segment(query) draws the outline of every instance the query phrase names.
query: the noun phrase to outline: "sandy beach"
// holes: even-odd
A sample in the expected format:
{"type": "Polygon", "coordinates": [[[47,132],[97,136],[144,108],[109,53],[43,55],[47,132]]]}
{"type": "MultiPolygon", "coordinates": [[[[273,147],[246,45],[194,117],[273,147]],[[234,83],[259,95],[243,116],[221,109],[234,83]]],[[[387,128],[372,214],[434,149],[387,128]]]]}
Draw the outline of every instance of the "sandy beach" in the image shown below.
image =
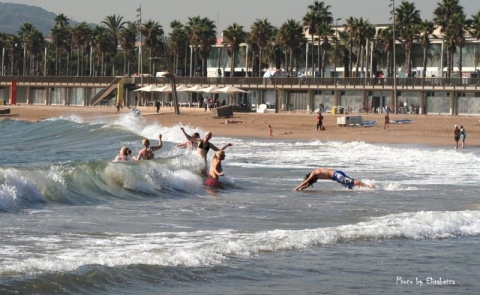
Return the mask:
{"type": "MultiPolygon", "coordinates": [[[[361,141],[375,143],[411,143],[442,146],[454,146],[453,133],[454,125],[463,125],[467,131],[466,148],[478,148],[480,144],[480,117],[476,116],[421,115],[405,114],[391,114],[389,119],[394,120],[412,119],[411,124],[398,124],[390,123],[390,130],[383,130],[384,114],[363,114],[353,113],[345,116],[351,116],[362,115],[364,121],[377,120],[377,124],[372,127],[342,127],[337,125],[337,118],[345,115],[339,114],[324,113],[324,131],[316,131],[316,114],[308,114],[304,112],[270,113],[235,113],[233,118],[228,119],[236,123],[225,124],[227,118],[213,118],[213,113],[199,108],[180,108],[180,115],[175,115],[173,108],[168,107],[162,108],[158,114],[153,107],[139,107],[141,114],[147,121],[152,122],[156,121],[165,126],[172,126],[180,123],[212,131],[214,135],[249,138],[269,138],[269,124],[273,129],[273,140],[309,139],[351,141],[361,141]]],[[[11,114],[7,116],[1,115],[0,120],[10,119],[15,120],[37,121],[49,118],[74,115],[80,116],[87,121],[105,117],[119,116],[114,107],[86,107],[22,105],[20,106],[9,106],[11,114]]],[[[123,108],[120,115],[130,112],[129,108],[123,108]]],[[[8,108],[3,105],[0,109],[8,108]]]]}

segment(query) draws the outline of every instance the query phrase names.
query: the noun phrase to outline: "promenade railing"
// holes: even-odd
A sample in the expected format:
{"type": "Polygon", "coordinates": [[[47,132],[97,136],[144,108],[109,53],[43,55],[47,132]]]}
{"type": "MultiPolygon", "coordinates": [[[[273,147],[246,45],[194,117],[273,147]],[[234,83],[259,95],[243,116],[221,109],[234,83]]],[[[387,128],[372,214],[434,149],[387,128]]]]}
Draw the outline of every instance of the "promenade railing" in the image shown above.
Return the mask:
{"type": "MultiPolygon", "coordinates": [[[[209,86],[214,85],[221,87],[232,85],[252,89],[264,89],[275,88],[304,90],[313,89],[393,89],[394,85],[399,89],[410,89],[414,90],[431,89],[452,89],[461,91],[462,89],[480,91],[480,78],[396,78],[396,83],[394,83],[394,78],[323,78],[303,77],[287,78],[273,77],[267,78],[255,77],[175,77],[177,85],[185,84],[190,86],[195,85],[209,86]]],[[[31,85],[36,86],[59,87],[63,86],[72,87],[107,87],[116,77],[65,77],[49,76],[45,77],[33,76],[0,76],[0,86],[8,86],[13,80],[17,80],[17,85],[31,85]]],[[[161,85],[165,85],[170,83],[168,79],[163,77],[125,77],[125,83],[131,87],[138,87],[152,84],[161,85]]]]}

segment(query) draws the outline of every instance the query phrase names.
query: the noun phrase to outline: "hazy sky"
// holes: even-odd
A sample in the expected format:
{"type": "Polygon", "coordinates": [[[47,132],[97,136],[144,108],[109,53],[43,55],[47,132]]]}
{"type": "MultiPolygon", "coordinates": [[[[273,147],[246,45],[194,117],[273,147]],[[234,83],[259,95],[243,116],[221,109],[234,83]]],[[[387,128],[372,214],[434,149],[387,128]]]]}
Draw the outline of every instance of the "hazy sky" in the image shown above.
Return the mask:
{"type": "MultiPolygon", "coordinates": [[[[172,0],[168,1],[162,0],[9,0],[1,0],[5,2],[38,6],[57,14],[63,13],[68,17],[77,21],[85,21],[91,23],[100,23],[106,16],[116,14],[124,17],[124,21],[135,21],[137,17],[137,8],[142,7],[142,20],[157,20],[168,33],[171,20],[178,20],[184,23],[191,17],[196,16],[207,17],[217,23],[217,31],[222,31],[235,22],[239,23],[244,26],[245,31],[250,31],[251,24],[258,18],[267,18],[275,26],[279,26],[288,19],[301,21],[308,9],[308,5],[313,4],[315,0],[172,0]]],[[[382,24],[389,23],[390,0],[325,0],[326,5],[330,5],[334,19],[343,18],[337,22],[340,26],[345,19],[351,16],[367,19],[373,24],[382,24]]],[[[433,11],[440,0],[414,0],[416,7],[421,13],[421,18],[432,19],[433,11]]],[[[464,7],[468,17],[480,11],[480,0],[460,0],[460,4],[464,7]]],[[[396,6],[400,4],[401,0],[395,0],[396,6]]]]}

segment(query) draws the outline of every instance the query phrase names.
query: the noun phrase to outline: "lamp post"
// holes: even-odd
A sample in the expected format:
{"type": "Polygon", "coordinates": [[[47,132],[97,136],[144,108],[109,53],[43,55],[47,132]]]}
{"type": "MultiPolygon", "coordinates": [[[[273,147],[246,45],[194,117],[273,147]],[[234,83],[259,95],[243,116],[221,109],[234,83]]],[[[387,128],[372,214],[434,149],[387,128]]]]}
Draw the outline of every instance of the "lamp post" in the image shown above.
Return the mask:
{"type": "Polygon", "coordinates": [[[47,47],[45,46],[44,61],[44,72],[43,70],[44,74],[44,78],[46,76],[47,62],[47,47]]]}
{"type": "Polygon", "coordinates": [[[2,71],[2,76],[5,76],[4,59],[5,61],[5,48],[2,48],[2,66],[1,73],[2,71]]]}
{"type": "Polygon", "coordinates": [[[23,45],[23,71],[22,69],[23,73],[22,71],[23,76],[26,76],[26,48],[24,44],[23,45]]]}
{"type": "Polygon", "coordinates": [[[138,59],[139,63],[138,68],[138,73],[140,74],[141,86],[142,88],[143,86],[143,57],[142,52],[143,42],[143,38],[141,30],[142,28],[142,20],[141,3],[139,7],[137,10],[138,14],[137,13],[138,21],[138,29],[140,37],[139,53],[139,57],[138,59]]]}
{"type": "Polygon", "coordinates": [[[336,83],[337,73],[337,58],[338,40],[338,21],[342,19],[343,18],[337,18],[336,21],[335,26],[336,24],[335,33],[335,49],[334,66],[335,66],[334,73],[334,79],[336,83]]]}
{"type": "Polygon", "coordinates": [[[396,43],[396,17],[395,4],[395,0],[390,0],[392,3],[388,6],[392,7],[392,11],[391,11],[393,23],[393,42],[392,40],[393,46],[393,69],[394,67],[393,74],[393,99],[394,103],[395,115],[398,111],[397,102],[397,91],[396,74],[397,70],[396,65],[396,51],[395,47],[396,43]]]}

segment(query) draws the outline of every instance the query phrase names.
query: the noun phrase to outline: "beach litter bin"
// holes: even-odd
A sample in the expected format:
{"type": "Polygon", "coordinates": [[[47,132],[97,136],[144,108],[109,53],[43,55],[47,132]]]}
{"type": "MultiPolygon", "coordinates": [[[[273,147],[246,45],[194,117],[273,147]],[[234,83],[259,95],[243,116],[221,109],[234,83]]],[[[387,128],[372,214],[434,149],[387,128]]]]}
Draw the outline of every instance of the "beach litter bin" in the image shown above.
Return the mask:
{"type": "Polygon", "coordinates": [[[337,114],[338,108],[335,106],[333,106],[332,109],[332,114],[337,114]]]}
{"type": "Polygon", "coordinates": [[[224,106],[222,107],[218,107],[213,109],[214,117],[221,118],[219,117],[224,117],[228,118],[233,117],[233,110],[231,106],[224,106]]]}

